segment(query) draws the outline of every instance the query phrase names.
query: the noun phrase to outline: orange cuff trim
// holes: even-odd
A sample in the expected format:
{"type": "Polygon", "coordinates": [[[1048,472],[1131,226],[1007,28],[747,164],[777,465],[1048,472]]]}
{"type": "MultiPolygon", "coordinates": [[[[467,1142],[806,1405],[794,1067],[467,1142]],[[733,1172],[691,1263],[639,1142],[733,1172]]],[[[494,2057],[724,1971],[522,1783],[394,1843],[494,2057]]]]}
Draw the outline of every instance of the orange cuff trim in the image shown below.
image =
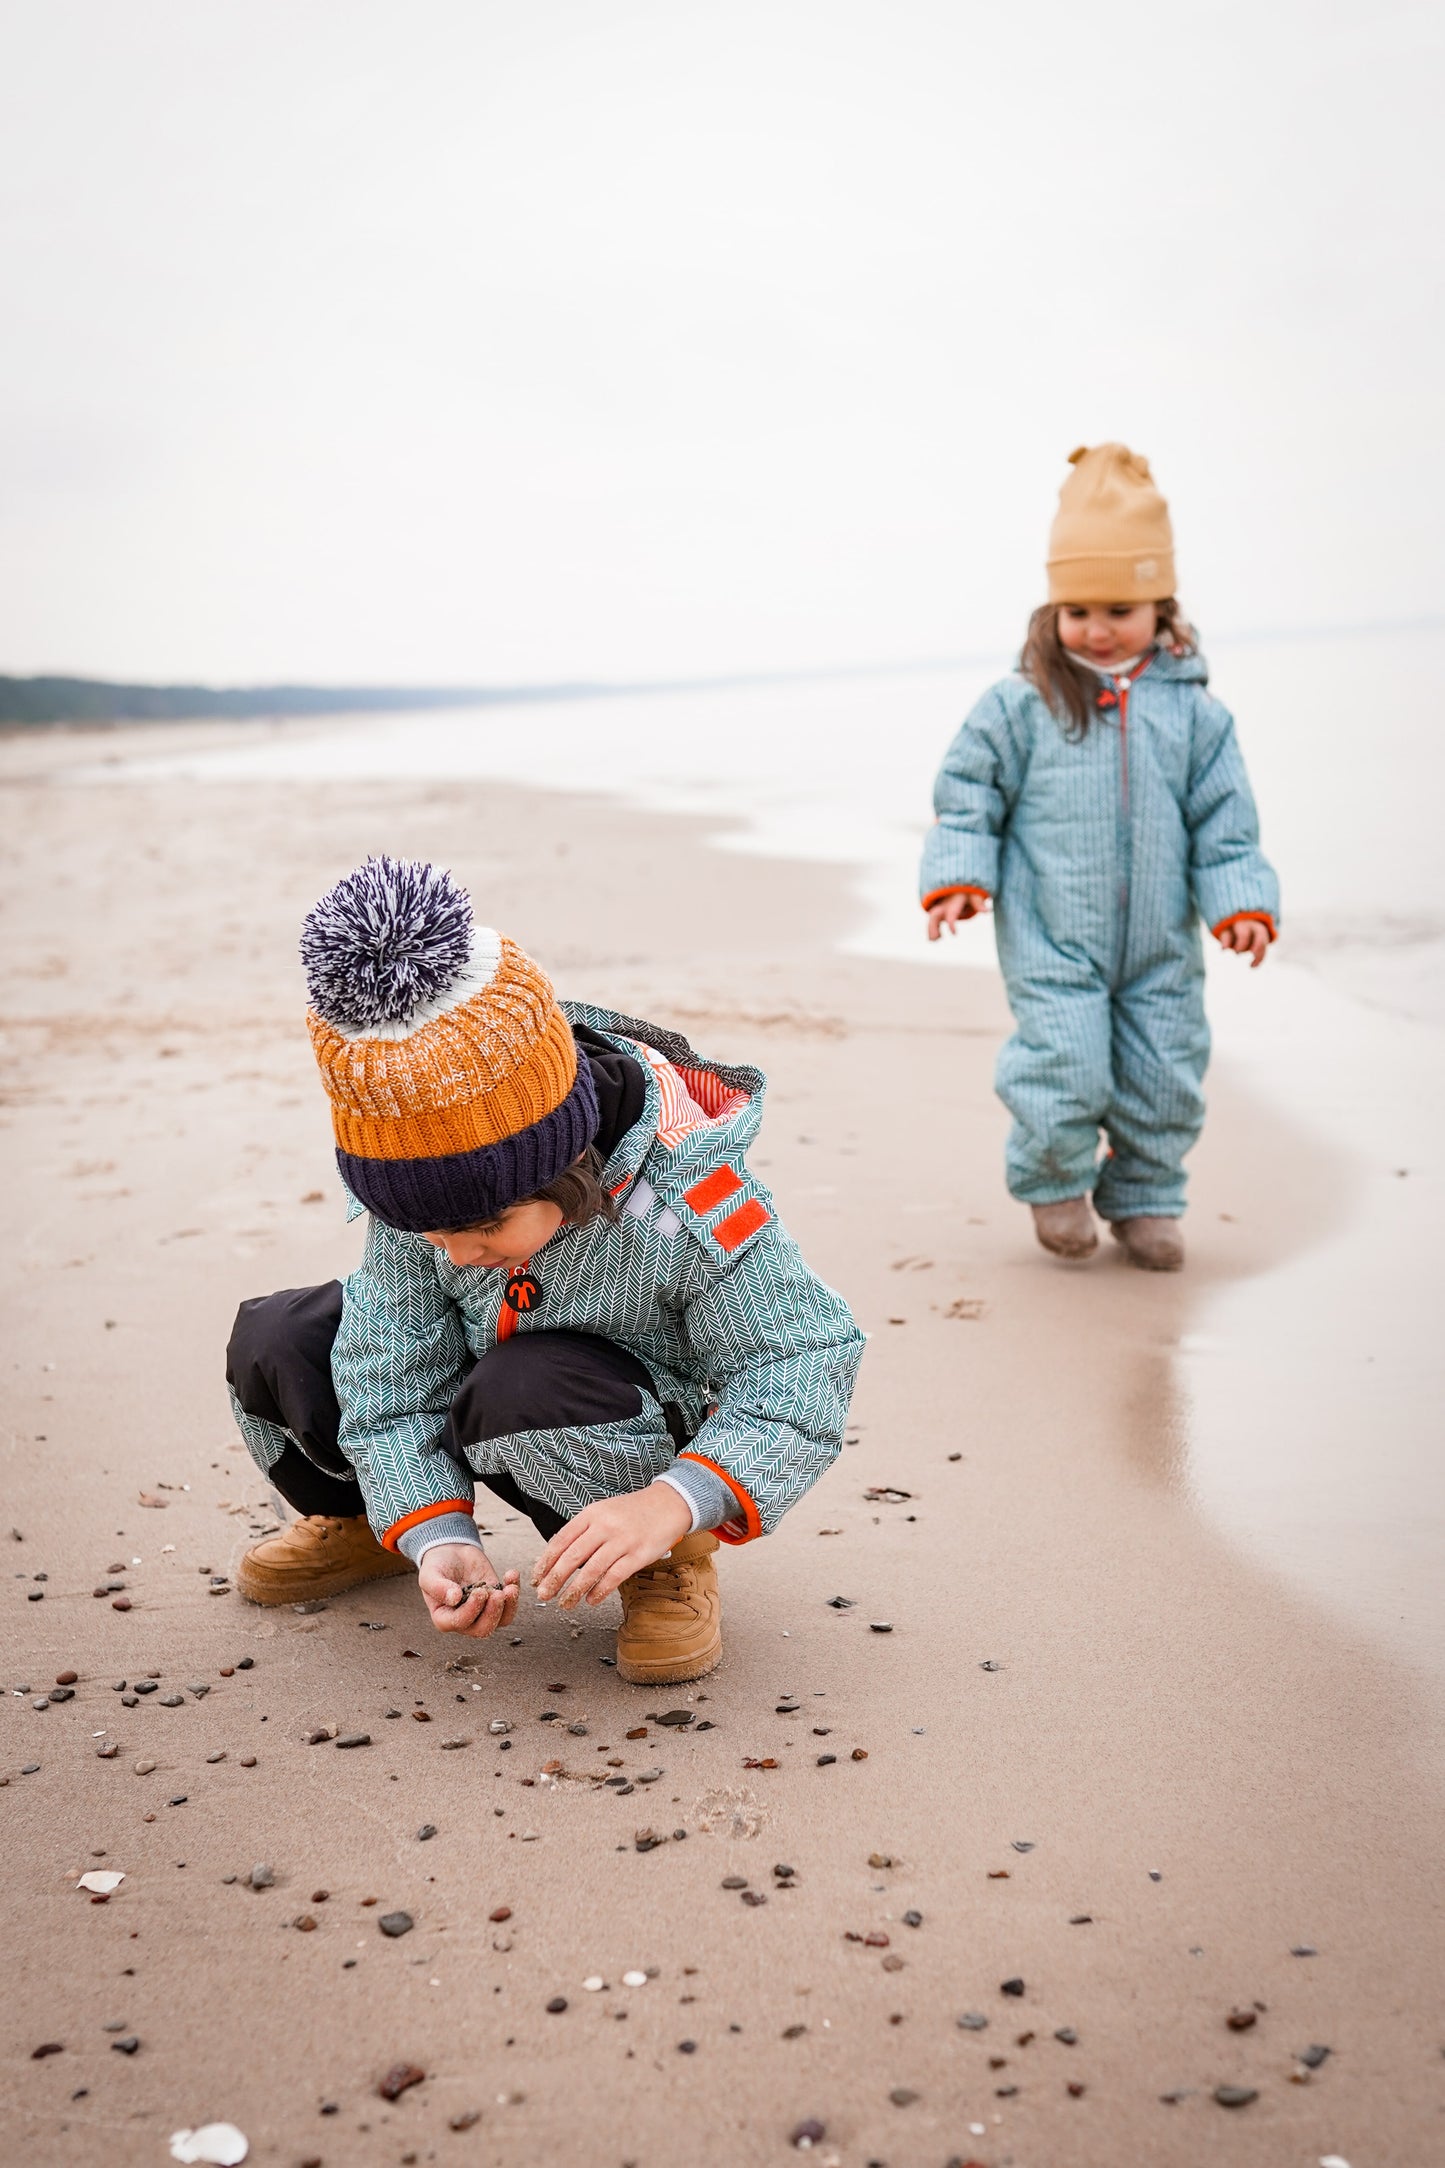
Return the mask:
{"type": "Polygon", "coordinates": [[[1261,910],[1241,910],[1227,916],[1211,928],[1212,935],[1217,938],[1222,932],[1235,923],[1246,920],[1253,920],[1263,923],[1267,927],[1271,943],[1277,939],[1277,926],[1271,913],[1261,910]]]}
{"type": "Polygon", "coordinates": [[[722,1481],[738,1500],[742,1510],[747,1532],[741,1536],[727,1533],[727,1523],[715,1530],[722,1542],[739,1543],[753,1540],[762,1534],[761,1518],[752,1498],[738,1481],[716,1462],[704,1455],[688,1449],[676,1457],[695,1462],[705,1467],[722,1481]]]}
{"type": "Polygon", "coordinates": [[[699,1216],[704,1216],[744,1187],[743,1180],[731,1166],[724,1164],[717,1167],[686,1190],[683,1194],[685,1203],[699,1216]]]}
{"type": "Polygon", "coordinates": [[[433,1518],[459,1511],[474,1517],[475,1503],[473,1498],[462,1499],[458,1498],[422,1507],[404,1516],[387,1529],[381,1539],[384,1547],[394,1552],[399,1550],[398,1537],[433,1518]]]}
{"type": "Polygon", "coordinates": [[[929,892],[921,900],[921,908],[928,910],[951,895],[960,894],[968,894],[990,899],[990,891],[973,884],[951,884],[929,892]]]}
{"type": "Polygon", "coordinates": [[[711,1230],[713,1239],[728,1252],[732,1253],[748,1238],[770,1222],[772,1215],[755,1197],[729,1214],[711,1230]]]}

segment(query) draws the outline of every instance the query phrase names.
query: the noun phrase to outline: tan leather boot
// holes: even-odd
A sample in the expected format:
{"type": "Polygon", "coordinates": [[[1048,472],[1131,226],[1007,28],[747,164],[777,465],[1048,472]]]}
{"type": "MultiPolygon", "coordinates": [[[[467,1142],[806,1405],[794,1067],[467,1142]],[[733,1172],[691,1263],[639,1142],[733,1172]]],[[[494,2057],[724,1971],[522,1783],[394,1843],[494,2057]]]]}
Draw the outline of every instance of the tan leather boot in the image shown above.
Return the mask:
{"type": "Polygon", "coordinates": [[[624,1617],[617,1639],[617,1673],[632,1683],[680,1683],[702,1677],[715,1668],[721,1659],[720,1599],[713,1557],[719,1539],[711,1531],[700,1530],[680,1540],[666,1557],[620,1584],[624,1617]]]}
{"type": "Polygon", "coordinates": [[[1140,1269],[1162,1272],[1182,1270],[1185,1259],[1184,1245],[1178,1219],[1154,1216],[1139,1216],[1110,1223],[1113,1236],[1123,1246],[1131,1263],[1140,1269]]]}
{"type": "Polygon", "coordinates": [[[1053,1254],[1075,1262],[1094,1254],[1098,1241],[1096,1226],[1088,1197],[1081,1195],[1074,1198],[1031,1207],[1036,1235],[1040,1245],[1053,1254]]]}
{"type": "Polygon", "coordinates": [[[409,1560],[384,1548],[372,1533],[366,1518],[312,1515],[288,1524],[278,1535],[264,1539],[245,1554],[234,1581],[241,1596],[256,1604],[272,1606],[327,1597],[372,1579],[414,1572],[409,1560]]]}

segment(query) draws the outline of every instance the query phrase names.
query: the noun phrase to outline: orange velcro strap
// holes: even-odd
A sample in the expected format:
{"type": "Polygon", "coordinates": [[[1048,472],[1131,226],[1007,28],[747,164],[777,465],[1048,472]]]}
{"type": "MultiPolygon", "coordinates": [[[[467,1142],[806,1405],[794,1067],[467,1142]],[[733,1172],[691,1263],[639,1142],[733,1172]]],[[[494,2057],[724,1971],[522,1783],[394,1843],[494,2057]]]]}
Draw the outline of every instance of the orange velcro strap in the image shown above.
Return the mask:
{"type": "Polygon", "coordinates": [[[1277,929],[1272,914],[1264,910],[1241,910],[1225,917],[1210,929],[1216,938],[1229,927],[1243,920],[1254,920],[1262,923],[1266,926],[1271,943],[1277,938],[1277,929]]]}
{"type": "Polygon", "coordinates": [[[921,899],[921,908],[928,910],[938,903],[955,894],[973,895],[988,900],[990,892],[973,884],[951,884],[931,891],[921,899]]]}
{"type": "Polygon", "coordinates": [[[722,1481],[739,1502],[746,1528],[746,1535],[730,1534],[725,1523],[714,1531],[722,1541],[734,1543],[746,1542],[762,1536],[761,1520],[756,1504],[740,1483],[715,1461],[690,1449],[679,1454],[678,1458],[693,1461],[705,1467],[722,1481]]]}
{"type": "Polygon", "coordinates": [[[724,1164],[715,1168],[683,1193],[684,1200],[699,1217],[707,1214],[744,1187],[742,1179],[731,1166],[724,1164]]]}
{"type": "Polygon", "coordinates": [[[713,1238],[722,1248],[730,1253],[769,1222],[773,1216],[758,1199],[753,1198],[729,1214],[711,1230],[713,1238]]]}
{"type": "Polygon", "coordinates": [[[475,1500],[458,1498],[421,1507],[404,1516],[387,1529],[381,1539],[384,1547],[394,1552],[399,1550],[399,1537],[430,1519],[459,1511],[470,1517],[474,1514],[475,1500]]]}

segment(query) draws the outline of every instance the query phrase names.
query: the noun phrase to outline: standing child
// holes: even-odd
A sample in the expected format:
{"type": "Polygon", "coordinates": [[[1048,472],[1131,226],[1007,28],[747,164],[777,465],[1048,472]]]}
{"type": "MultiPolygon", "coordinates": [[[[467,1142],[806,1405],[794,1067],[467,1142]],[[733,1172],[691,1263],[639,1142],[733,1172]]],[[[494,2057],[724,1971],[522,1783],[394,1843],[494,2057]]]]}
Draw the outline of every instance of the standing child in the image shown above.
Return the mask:
{"type": "Polygon", "coordinates": [[[930,939],[993,906],[1001,967],[1017,1029],[999,1057],[995,1086],[1014,1119],[1007,1151],[1008,1187],[1032,1209],[1038,1241],[1057,1256],[1081,1260],[1097,1249],[1096,1210],[1137,1267],[1168,1272],[1183,1266],[1184,1159],[1202,1128],[1208,1043],[1200,918],[1223,946],[1262,964],[1278,925],[1278,881],[1259,848],[1257,816],[1229,712],[1206,691],[1207,669],[1177,603],[1169,512],[1143,458],[1112,442],[1074,451],[1050,539],[1048,602],[1033,612],[1018,670],[984,694],[950,746],[935,786],[936,822],[924,846],[921,886],[930,939]]]}
{"type": "Polygon", "coordinates": [[[357,1214],[371,1214],[362,1264],[347,1280],[244,1302],[229,1345],[227,1373],[237,1420],[255,1460],[301,1517],[245,1555],[236,1585],[254,1603],[275,1604],[325,1596],[371,1578],[414,1570],[435,1627],[483,1638],[513,1619],[520,1576],[493,1570],[473,1520],[474,1481],[530,1517],[547,1542],[531,1578],[540,1598],[595,1605],[621,1591],[618,1673],[638,1683],[696,1679],[720,1661],[720,1608],[712,1552],[766,1534],[836,1457],[863,1339],[841,1299],[810,1273],[744,1159],[762,1115],[762,1073],[701,1058],[676,1034],[593,1007],[557,1003],[544,973],[507,938],[473,924],[468,896],[440,869],[377,858],[339,884],[310,912],[302,932],[312,1045],[331,1104],[340,1172],[357,1214]]]}

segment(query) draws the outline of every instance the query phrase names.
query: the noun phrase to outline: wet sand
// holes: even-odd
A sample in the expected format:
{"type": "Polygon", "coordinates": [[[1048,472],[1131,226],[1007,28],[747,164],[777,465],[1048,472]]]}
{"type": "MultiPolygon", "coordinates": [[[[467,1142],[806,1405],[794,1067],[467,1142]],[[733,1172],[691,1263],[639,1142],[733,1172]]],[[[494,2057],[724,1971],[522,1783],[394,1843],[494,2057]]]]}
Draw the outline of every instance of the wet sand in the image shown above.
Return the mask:
{"type": "MultiPolygon", "coordinates": [[[[31,2163],[164,2161],[173,2129],[226,2118],[272,2163],[782,2161],[806,2117],[844,2168],[1232,2162],[1415,2168],[1445,2144],[1437,1855],[1442,1801],[1439,1713],[1414,1675],[1226,1545],[1194,1508],[1174,1355],[1206,1302],[1334,1235],[1352,1206],[1348,1169],[1217,1073],[1181,1280],[1050,1264],[1003,1192],[991,1061],[1008,1022],[997,985],[833,953],[854,907],[841,874],[708,851],[701,825],[482,784],[77,786],[65,778],[90,741],[0,749],[5,831],[6,1509],[8,1559],[4,1711],[5,1940],[24,1970],[2,2018],[5,2152],[31,2163]],[[708,1053],[758,1058],[773,1082],[757,1160],[793,1229],[872,1334],[842,1462],[769,1541],[723,1557],[727,1657],[694,1692],[629,1689],[604,1667],[609,1623],[524,1609],[515,1646],[442,1644],[403,1580],[355,1592],[314,1616],[259,1612],[210,1589],[269,1517],[268,1493],[229,1429],[219,1355],[240,1297],[349,1270],[360,1239],[342,1224],[293,960],[299,916],[325,884],[376,847],[444,858],[570,993],[679,1025],[708,1053]],[[595,1781],[611,1758],[661,1778],[621,1798],[595,1781]],[[103,1906],[73,1887],[90,1867],[127,1876],[103,1906]],[[405,2061],[428,2076],[390,2106],[377,2081],[405,2061]],[[127,1709],[112,1684],[153,1672],[161,1690],[127,1709]],[[349,1754],[305,1737],[330,1725],[373,1741],[349,1754]],[[32,1708],[62,1669],[79,1673],[72,1701],[32,1708]],[[416,1926],[390,1941],[375,1920],[402,1908],[416,1926]],[[1219,2085],[1258,2092],[1245,2107],[1216,2105],[1219,2085]],[[275,1867],[262,1893],[223,1878],[275,1867]],[[91,1590],[124,1579],[129,1612],[91,1590]]],[[[531,1560],[529,1528],[497,1519],[499,1564],[531,1560]]],[[[103,755],[156,737],[107,733],[103,755]]]]}

